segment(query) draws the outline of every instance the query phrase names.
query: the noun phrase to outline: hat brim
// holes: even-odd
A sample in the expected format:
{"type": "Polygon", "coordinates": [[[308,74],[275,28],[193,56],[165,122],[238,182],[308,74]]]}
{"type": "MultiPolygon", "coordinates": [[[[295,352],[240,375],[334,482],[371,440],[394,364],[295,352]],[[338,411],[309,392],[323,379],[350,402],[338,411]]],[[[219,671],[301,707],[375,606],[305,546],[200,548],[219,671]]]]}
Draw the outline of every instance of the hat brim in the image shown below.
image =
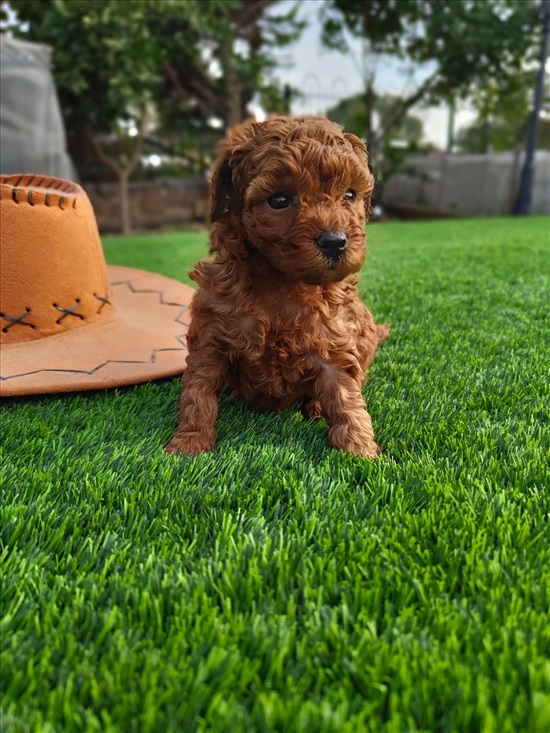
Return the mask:
{"type": "Polygon", "coordinates": [[[62,334],[5,346],[0,351],[0,397],[104,389],[135,384],[181,374],[185,367],[186,349],[186,337],[189,321],[189,306],[195,291],[189,286],[159,275],[127,267],[107,266],[107,272],[111,287],[114,309],[108,319],[103,319],[74,328],[62,334]]]}

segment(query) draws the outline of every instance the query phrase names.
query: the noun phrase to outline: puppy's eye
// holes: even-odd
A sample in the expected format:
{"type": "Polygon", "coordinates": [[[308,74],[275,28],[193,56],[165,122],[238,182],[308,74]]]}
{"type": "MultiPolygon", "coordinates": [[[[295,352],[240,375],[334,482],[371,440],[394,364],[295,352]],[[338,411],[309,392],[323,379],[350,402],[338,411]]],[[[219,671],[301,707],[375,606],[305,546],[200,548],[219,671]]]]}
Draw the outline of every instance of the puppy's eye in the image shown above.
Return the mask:
{"type": "Polygon", "coordinates": [[[350,189],[345,192],[343,199],[347,201],[354,202],[356,199],[356,194],[354,190],[350,189]]]}
{"type": "Polygon", "coordinates": [[[271,208],[278,210],[287,208],[291,203],[291,198],[289,195],[282,193],[276,193],[276,194],[268,198],[268,203],[271,208]]]}

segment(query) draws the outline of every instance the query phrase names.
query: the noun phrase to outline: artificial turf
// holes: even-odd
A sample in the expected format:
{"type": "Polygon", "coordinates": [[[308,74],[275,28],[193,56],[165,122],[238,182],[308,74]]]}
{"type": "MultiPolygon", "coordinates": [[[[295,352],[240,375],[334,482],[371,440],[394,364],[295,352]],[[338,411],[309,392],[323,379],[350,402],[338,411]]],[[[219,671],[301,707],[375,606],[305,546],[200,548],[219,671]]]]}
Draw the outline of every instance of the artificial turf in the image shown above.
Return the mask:
{"type": "MultiPolygon", "coordinates": [[[[380,321],[392,321],[392,335],[377,355],[365,393],[383,456],[375,463],[328,449],[322,421],[304,422],[298,410],[260,415],[222,396],[216,450],[194,458],[178,458],[162,452],[177,422],[178,379],[89,395],[4,400],[2,408],[2,730],[12,732],[102,731],[256,733],[545,732],[550,730],[550,529],[548,356],[549,220],[535,218],[378,224],[369,226],[369,253],[360,292],[380,321]]],[[[206,234],[169,233],[104,239],[108,262],[145,268],[183,279],[191,263],[206,251],[206,234]]]]}

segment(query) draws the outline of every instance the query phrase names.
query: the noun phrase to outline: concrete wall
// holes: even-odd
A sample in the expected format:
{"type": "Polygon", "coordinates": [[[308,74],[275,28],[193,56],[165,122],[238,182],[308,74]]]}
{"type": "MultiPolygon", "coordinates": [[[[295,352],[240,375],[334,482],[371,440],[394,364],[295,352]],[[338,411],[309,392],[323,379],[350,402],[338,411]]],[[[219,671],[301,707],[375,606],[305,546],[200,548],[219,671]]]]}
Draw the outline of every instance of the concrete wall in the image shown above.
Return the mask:
{"type": "MultiPolygon", "coordinates": [[[[208,213],[208,182],[204,179],[166,179],[157,181],[130,183],[129,190],[131,226],[133,230],[159,229],[197,223],[205,225],[208,213]]],[[[82,185],[92,202],[100,232],[104,233],[120,231],[120,196],[118,183],[91,183],[82,185]]]]}
{"type": "MultiPolygon", "coordinates": [[[[495,216],[509,214],[515,199],[523,158],[511,152],[485,155],[458,155],[436,154],[412,157],[403,164],[401,171],[393,175],[384,186],[383,203],[390,208],[399,206],[424,208],[447,215],[464,216],[495,216]]],[[[550,151],[537,151],[536,158],[531,213],[537,215],[550,215],[550,151]]]]}

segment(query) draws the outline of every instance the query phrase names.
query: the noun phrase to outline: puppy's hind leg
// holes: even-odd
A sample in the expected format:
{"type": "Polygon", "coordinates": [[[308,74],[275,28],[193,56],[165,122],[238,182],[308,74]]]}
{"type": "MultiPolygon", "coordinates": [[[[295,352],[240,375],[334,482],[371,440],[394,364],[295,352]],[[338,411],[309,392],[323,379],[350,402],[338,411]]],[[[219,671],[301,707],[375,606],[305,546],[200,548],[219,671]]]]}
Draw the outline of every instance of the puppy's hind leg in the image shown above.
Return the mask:
{"type": "Polygon", "coordinates": [[[376,332],[378,341],[378,345],[389,337],[390,333],[391,324],[376,324],[376,332]]]}
{"type": "Polygon", "coordinates": [[[187,367],[182,379],[184,390],[180,400],[180,416],[178,428],[171,441],[166,445],[165,450],[170,453],[196,454],[212,450],[216,436],[215,422],[218,414],[218,397],[225,381],[226,367],[225,362],[217,351],[214,353],[207,350],[188,354],[187,367]]]}

